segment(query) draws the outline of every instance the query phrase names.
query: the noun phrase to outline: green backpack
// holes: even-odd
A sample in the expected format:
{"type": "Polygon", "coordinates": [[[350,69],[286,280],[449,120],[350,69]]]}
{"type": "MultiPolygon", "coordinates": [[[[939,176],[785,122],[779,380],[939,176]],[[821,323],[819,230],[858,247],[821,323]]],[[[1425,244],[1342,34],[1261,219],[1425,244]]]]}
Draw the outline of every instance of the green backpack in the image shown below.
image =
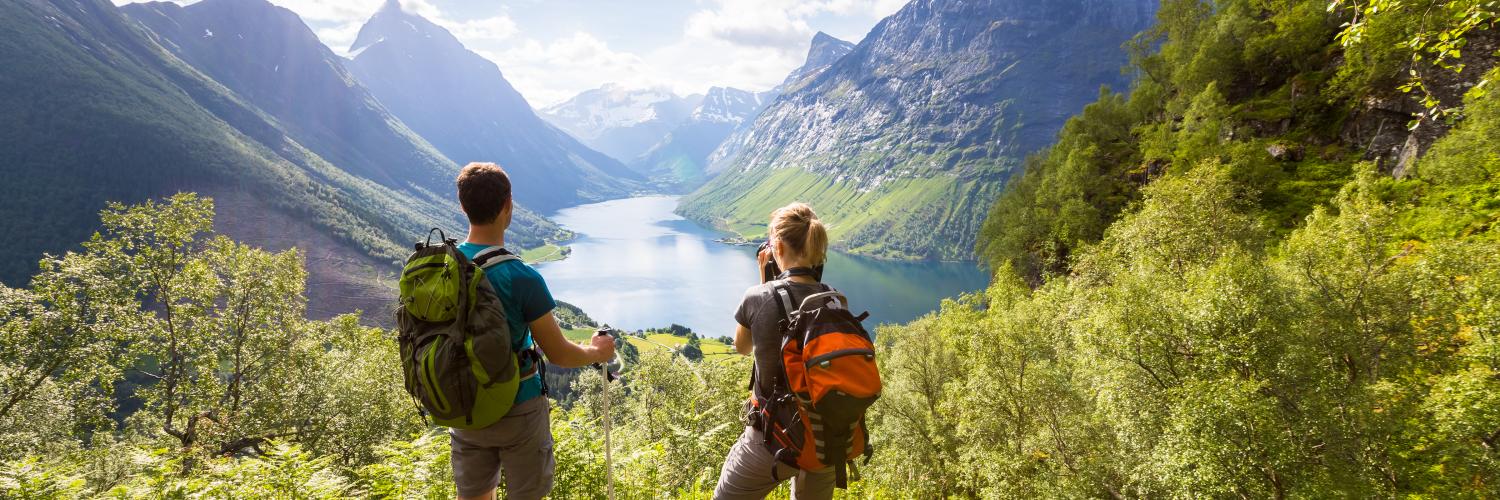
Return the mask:
{"type": "Polygon", "coordinates": [[[510,330],[505,311],[483,270],[494,265],[519,258],[499,248],[488,249],[471,260],[458,250],[456,242],[435,228],[430,232],[425,243],[419,242],[403,269],[399,283],[400,299],[396,315],[405,388],[417,402],[421,413],[430,416],[436,424],[459,429],[480,429],[499,421],[512,407],[520,382],[518,358],[512,347],[510,330]],[[431,235],[436,232],[442,241],[433,245],[431,235]]]}

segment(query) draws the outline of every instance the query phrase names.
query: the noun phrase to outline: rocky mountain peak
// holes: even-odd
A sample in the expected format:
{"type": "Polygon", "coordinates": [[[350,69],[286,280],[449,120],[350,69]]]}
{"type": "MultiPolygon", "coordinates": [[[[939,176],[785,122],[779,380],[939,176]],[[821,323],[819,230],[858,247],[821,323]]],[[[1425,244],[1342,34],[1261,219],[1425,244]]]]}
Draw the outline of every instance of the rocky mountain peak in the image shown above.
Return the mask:
{"type": "Polygon", "coordinates": [[[350,49],[351,53],[356,55],[361,51],[379,42],[398,39],[421,44],[437,44],[436,50],[465,50],[463,44],[447,30],[418,14],[405,10],[398,0],[387,0],[375,14],[363,25],[350,49]]]}
{"type": "Polygon", "coordinates": [[[763,107],[763,98],[761,94],[729,87],[713,87],[706,93],[702,102],[693,112],[690,118],[697,121],[739,123],[751,118],[763,107]]]}
{"type": "Polygon", "coordinates": [[[834,62],[854,49],[855,44],[839,39],[820,31],[813,36],[804,64],[789,74],[780,87],[779,92],[783,92],[798,86],[799,82],[814,77],[834,62]]]}

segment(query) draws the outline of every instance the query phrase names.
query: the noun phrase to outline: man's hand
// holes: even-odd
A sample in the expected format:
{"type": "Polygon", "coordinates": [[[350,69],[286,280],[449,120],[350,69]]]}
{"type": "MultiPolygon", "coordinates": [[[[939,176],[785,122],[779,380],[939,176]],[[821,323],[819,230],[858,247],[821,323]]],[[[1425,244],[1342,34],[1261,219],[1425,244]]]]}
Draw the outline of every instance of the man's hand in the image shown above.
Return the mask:
{"type": "Polygon", "coordinates": [[[551,364],[563,368],[574,368],[586,366],[593,363],[610,361],[613,357],[614,349],[612,338],[606,336],[608,347],[601,347],[599,337],[595,337],[589,345],[576,344],[566,339],[551,312],[530,323],[532,336],[551,364]]]}
{"type": "Polygon", "coordinates": [[[615,341],[613,336],[606,333],[596,334],[591,340],[591,347],[597,363],[606,363],[612,361],[615,355],[615,341]]]}

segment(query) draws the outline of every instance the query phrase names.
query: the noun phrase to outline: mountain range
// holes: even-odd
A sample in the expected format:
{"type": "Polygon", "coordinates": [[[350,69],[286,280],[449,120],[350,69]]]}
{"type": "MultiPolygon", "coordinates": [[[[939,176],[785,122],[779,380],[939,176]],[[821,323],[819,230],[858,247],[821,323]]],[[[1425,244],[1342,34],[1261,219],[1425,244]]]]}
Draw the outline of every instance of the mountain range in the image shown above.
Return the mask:
{"type": "Polygon", "coordinates": [[[496,64],[469,50],[447,30],[420,16],[403,10],[397,0],[389,0],[361,29],[351,49],[352,58],[347,64],[354,76],[389,110],[455,162],[492,161],[501,164],[512,177],[518,202],[545,212],[582,203],[626,196],[641,188],[644,179],[618,161],[588,147],[538,117],[524,97],[509,84],[496,64]]]}
{"type": "Polygon", "coordinates": [[[541,109],[543,117],[551,123],[565,130],[588,145],[623,162],[629,162],[639,157],[682,122],[688,119],[705,96],[699,95],[679,96],[665,88],[633,89],[614,84],[607,84],[599,88],[585,91],[563,102],[541,109]]]}
{"type": "Polygon", "coordinates": [[[678,124],[647,152],[632,163],[632,167],[667,190],[697,187],[705,180],[707,158],[729,135],[754,119],[775,96],[773,92],[753,92],[727,87],[713,87],[705,95],[702,101],[685,120],[678,124]]]}
{"type": "Polygon", "coordinates": [[[1128,59],[1122,45],[1153,22],[1156,1],[1063,0],[1044,2],[1012,0],[914,0],[880,23],[856,47],[825,70],[804,76],[766,109],[745,134],[730,139],[714,155],[717,176],[685,199],[679,210],[684,216],[753,238],[764,236],[766,216],[773,208],[794,200],[809,201],[829,225],[835,247],[849,252],[887,258],[972,259],[976,231],[1010,175],[1024,157],[1050,143],[1066,119],[1097,97],[1100,85],[1122,88],[1129,82],[1120,71],[1128,59]]]}

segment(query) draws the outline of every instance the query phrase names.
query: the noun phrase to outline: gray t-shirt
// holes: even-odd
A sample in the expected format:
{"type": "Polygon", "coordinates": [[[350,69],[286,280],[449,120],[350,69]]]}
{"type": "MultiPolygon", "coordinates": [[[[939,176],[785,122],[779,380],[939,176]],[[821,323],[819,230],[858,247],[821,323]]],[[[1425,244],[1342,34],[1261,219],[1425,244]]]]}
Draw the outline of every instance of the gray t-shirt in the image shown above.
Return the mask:
{"type": "Polygon", "coordinates": [[[748,288],[735,315],[736,321],[751,331],[756,374],[755,394],[759,397],[767,397],[773,390],[773,375],[781,369],[779,363],[782,335],[779,324],[784,317],[773,289],[780,284],[789,284],[793,307],[799,307],[803,298],[825,290],[821,284],[806,284],[778,279],[748,288]]]}

